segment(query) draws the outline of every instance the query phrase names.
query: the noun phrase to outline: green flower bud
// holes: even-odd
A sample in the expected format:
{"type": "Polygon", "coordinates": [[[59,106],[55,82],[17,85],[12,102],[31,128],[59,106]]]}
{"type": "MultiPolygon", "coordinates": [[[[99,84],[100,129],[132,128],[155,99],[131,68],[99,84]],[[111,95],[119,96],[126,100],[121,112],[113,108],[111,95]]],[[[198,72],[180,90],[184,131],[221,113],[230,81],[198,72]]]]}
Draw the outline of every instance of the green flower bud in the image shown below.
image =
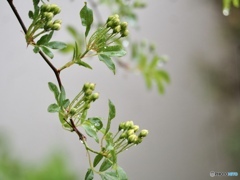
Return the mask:
{"type": "Polygon", "coordinates": [[[44,4],[40,7],[41,11],[42,12],[43,12],[47,11],[48,7],[48,5],[46,4],[44,4]]]}
{"type": "Polygon", "coordinates": [[[116,26],[113,30],[113,33],[119,33],[121,30],[121,26],[120,25],[116,26]]]}
{"type": "Polygon", "coordinates": [[[91,95],[93,91],[91,89],[87,89],[89,90],[86,90],[85,94],[86,96],[90,96],[91,95]]]}
{"type": "Polygon", "coordinates": [[[107,23],[107,27],[109,28],[110,26],[110,29],[113,25],[113,21],[112,20],[108,22],[107,23]]]}
{"type": "Polygon", "coordinates": [[[128,143],[130,144],[131,143],[135,143],[138,139],[137,135],[133,134],[129,136],[128,139],[128,143]]]}
{"type": "Polygon", "coordinates": [[[90,107],[90,103],[86,105],[84,109],[89,109],[90,107]]]}
{"type": "Polygon", "coordinates": [[[125,124],[125,129],[131,129],[132,128],[134,124],[133,125],[133,121],[127,121],[125,124]]]}
{"type": "Polygon", "coordinates": [[[46,31],[52,28],[53,24],[53,22],[51,21],[49,21],[45,24],[44,28],[46,31]]]}
{"type": "Polygon", "coordinates": [[[106,22],[107,23],[110,21],[112,21],[114,17],[112,14],[111,16],[109,16],[106,22]]]}
{"type": "Polygon", "coordinates": [[[125,126],[125,123],[123,122],[122,121],[119,125],[119,126],[118,130],[121,131],[119,130],[124,130],[125,126]]]}
{"type": "Polygon", "coordinates": [[[49,12],[44,12],[43,16],[48,20],[51,20],[53,17],[53,13],[49,12]]]}
{"type": "Polygon", "coordinates": [[[70,109],[69,114],[73,116],[76,112],[77,110],[75,108],[71,108],[73,109],[70,109]]]}
{"type": "Polygon", "coordinates": [[[50,7],[50,11],[54,13],[54,15],[59,14],[61,11],[62,10],[58,7],[59,6],[55,4],[51,4],[50,7]]]}
{"type": "Polygon", "coordinates": [[[123,32],[127,29],[128,23],[127,22],[123,22],[120,24],[121,28],[122,33],[123,32]]]}
{"type": "Polygon", "coordinates": [[[136,141],[135,140],[135,144],[140,144],[143,140],[143,139],[138,137],[136,141]]]}
{"type": "Polygon", "coordinates": [[[92,100],[94,101],[99,98],[99,93],[94,93],[92,96],[92,100]]]}
{"type": "Polygon", "coordinates": [[[134,130],[132,129],[131,129],[127,131],[127,135],[130,136],[133,134],[134,134],[134,130]]]}
{"type": "Polygon", "coordinates": [[[89,88],[92,90],[96,89],[95,88],[95,84],[94,83],[90,83],[89,88]]]}
{"type": "Polygon", "coordinates": [[[119,19],[119,15],[118,14],[114,14],[113,16],[114,18],[119,19]]]}
{"type": "Polygon", "coordinates": [[[122,32],[121,37],[125,37],[128,36],[129,32],[128,30],[124,30],[126,31],[122,32]]]}
{"type": "Polygon", "coordinates": [[[141,131],[139,135],[139,137],[146,137],[148,134],[149,133],[147,129],[146,131],[145,129],[141,131]]]}
{"type": "Polygon", "coordinates": [[[62,25],[58,23],[55,23],[54,25],[53,23],[52,30],[60,30],[61,26],[62,25]]]}
{"type": "Polygon", "coordinates": [[[54,24],[57,23],[62,24],[62,20],[58,20],[60,19],[56,20],[55,19],[54,24]]]}
{"type": "Polygon", "coordinates": [[[135,125],[131,128],[135,131],[133,132],[137,132],[139,130],[139,126],[137,125],[135,125]]]}
{"type": "Polygon", "coordinates": [[[112,28],[118,26],[120,24],[120,20],[118,18],[114,18],[116,19],[113,19],[113,24],[112,28]]]}
{"type": "Polygon", "coordinates": [[[84,92],[88,89],[89,89],[90,83],[85,83],[82,89],[84,92]]]}
{"type": "Polygon", "coordinates": [[[123,139],[127,137],[127,133],[125,132],[123,132],[120,136],[120,137],[118,138],[123,139]]]}

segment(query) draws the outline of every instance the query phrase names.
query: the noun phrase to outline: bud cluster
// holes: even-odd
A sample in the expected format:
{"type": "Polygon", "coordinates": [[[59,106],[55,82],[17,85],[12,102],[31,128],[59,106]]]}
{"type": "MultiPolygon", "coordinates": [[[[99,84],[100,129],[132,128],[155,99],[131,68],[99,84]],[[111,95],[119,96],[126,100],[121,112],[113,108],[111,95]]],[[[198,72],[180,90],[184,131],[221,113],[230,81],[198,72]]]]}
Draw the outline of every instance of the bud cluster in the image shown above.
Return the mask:
{"type": "Polygon", "coordinates": [[[55,4],[44,4],[40,7],[41,13],[41,20],[44,24],[44,30],[48,31],[51,30],[60,30],[62,21],[61,20],[57,20],[53,21],[51,20],[53,19],[55,15],[59,14],[61,11],[61,9],[55,4]]]}
{"type": "Polygon", "coordinates": [[[90,37],[87,47],[88,47],[88,50],[93,50],[97,52],[101,51],[101,50],[107,46],[108,46],[121,38],[128,36],[129,32],[127,28],[128,27],[128,23],[126,22],[121,22],[118,14],[114,14],[116,15],[109,16],[106,22],[103,27],[98,28],[96,32],[90,37]]]}
{"type": "Polygon", "coordinates": [[[74,119],[75,116],[77,119],[79,115],[80,117],[82,113],[83,113],[90,108],[90,104],[99,98],[99,93],[93,93],[93,92],[95,88],[95,84],[93,83],[85,83],[81,91],[74,99],[70,104],[68,108],[68,112],[70,116],[70,117],[74,119]]]}

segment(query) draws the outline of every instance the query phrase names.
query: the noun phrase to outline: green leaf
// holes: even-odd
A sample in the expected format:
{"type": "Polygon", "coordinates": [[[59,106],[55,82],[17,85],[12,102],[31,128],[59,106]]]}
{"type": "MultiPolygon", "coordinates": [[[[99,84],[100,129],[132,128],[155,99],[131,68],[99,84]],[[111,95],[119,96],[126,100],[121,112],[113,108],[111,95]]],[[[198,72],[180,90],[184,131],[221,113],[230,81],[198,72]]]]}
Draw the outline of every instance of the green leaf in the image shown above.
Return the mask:
{"type": "Polygon", "coordinates": [[[103,126],[103,124],[100,118],[98,117],[91,117],[93,118],[88,118],[88,119],[94,127],[98,130],[100,130],[103,126]]]}
{"type": "Polygon", "coordinates": [[[59,102],[59,104],[62,108],[64,106],[66,97],[66,93],[64,88],[62,85],[61,90],[58,102],[59,102]]]}
{"type": "Polygon", "coordinates": [[[144,71],[146,69],[147,65],[147,58],[145,54],[140,54],[138,67],[139,67],[140,70],[144,71]]]}
{"type": "Polygon", "coordinates": [[[67,108],[69,106],[70,102],[70,100],[69,99],[65,99],[63,102],[62,106],[65,108],[67,108]]]}
{"type": "Polygon", "coordinates": [[[65,43],[57,41],[54,41],[47,43],[46,46],[52,49],[61,49],[59,50],[66,48],[67,46],[65,43]]]}
{"type": "Polygon", "coordinates": [[[38,3],[39,5],[40,0],[33,0],[34,10],[34,15],[33,19],[36,19],[38,16],[39,12],[39,8],[38,3]]]}
{"type": "Polygon", "coordinates": [[[158,70],[160,71],[157,71],[158,76],[159,76],[164,80],[166,81],[164,82],[170,83],[170,79],[169,75],[166,71],[162,70],[158,70]]]}
{"type": "Polygon", "coordinates": [[[103,54],[110,57],[121,57],[125,55],[126,55],[126,51],[123,49],[121,45],[116,45],[114,46],[110,46],[104,47],[100,53],[101,54],[103,54]]]}
{"type": "Polygon", "coordinates": [[[109,101],[109,114],[108,118],[110,121],[114,118],[116,114],[116,110],[114,105],[111,101],[110,99],[109,101]]]}
{"type": "Polygon", "coordinates": [[[78,35],[79,37],[78,33],[79,34],[76,29],[72,26],[70,26],[68,25],[66,29],[67,29],[67,31],[75,38],[73,39],[78,39],[78,35]]]}
{"type": "Polygon", "coordinates": [[[115,73],[115,65],[110,57],[104,54],[99,54],[98,56],[99,60],[105,63],[109,69],[113,71],[114,75],[115,73]]]}
{"type": "Polygon", "coordinates": [[[59,112],[60,108],[57,104],[54,103],[54,104],[49,105],[48,110],[48,112],[52,113],[57,112],[59,112]]]}
{"type": "Polygon", "coordinates": [[[120,180],[128,180],[126,172],[119,166],[117,168],[117,173],[120,180]]]}
{"type": "Polygon", "coordinates": [[[240,3],[239,0],[233,0],[233,6],[237,8],[239,8],[240,3]]]}
{"type": "Polygon", "coordinates": [[[62,125],[63,126],[67,128],[71,128],[71,126],[66,122],[67,116],[66,118],[64,112],[60,110],[58,114],[59,115],[59,119],[62,125]]]}
{"type": "Polygon", "coordinates": [[[88,135],[89,136],[95,139],[96,142],[99,143],[99,139],[97,135],[95,127],[90,123],[86,121],[84,121],[83,125],[82,123],[82,127],[83,127],[85,131],[88,135]]]}
{"type": "Polygon", "coordinates": [[[45,54],[50,58],[52,59],[54,56],[52,52],[46,47],[44,46],[40,46],[40,47],[44,53],[45,54]]]}
{"type": "Polygon", "coordinates": [[[38,53],[40,51],[39,46],[34,46],[34,50],[33,48],[34,53],[38,53]]]}
{"type": "Polygon", "coordinates": [[[93,12],[89,7],[88,9],[87,4],[85,1],[85,4],[83,8],[81,9],[80,14],[81,21],[83,26],[86,26],[85,36],[86,38],[90,30],[92,22],[93,22],[93,12]]]}
{"type": "Polygon", "coordinates": [[[59,91],[57,87],[54,83],[50,82],[48,82],[48,86],[49,88],[54,94],[56,101],[58,102],[59,91]]]}
{"type": "Polygon", "coordinates": [[[103,180],[120,180],[117,176],[116,172],[110,171],[112,172],[108,172],[102,173],[100,175],[102,179],[103,180]]]}
{"type": "Polygon", "coordinates": [[[112,133],[108,132],[105,136],[106,144],[106,149],[109,151],[113,151],[114,150],[114,146],[112,133]]]}
{"type": "Polygon", "coordinates": [[[93,170],[89,168],[85,176],[85,180],[93,180],[94,176],[93,170]]]}
{"type": "Polygon", "coordinates": [[[48,34],[44,35],[37,41],[37,45],[44,45],[48,43],[51,39],[54,31],[52,31],[48,34]]]}
{"type": "Polygon", "coordinates": [[[31,19],[35,18],[34,17],[33,11],[29,11],[28,14],[29,18],[31,19]]]}
{"type": "Polygon", "coordinates": [[[144,72],[143,74],[147,88],[150,89],[152,86],[152,79],[149,74],[149,73],[144,72]]]}
{"type": "Polygon", "coordinates": [[[148,69],[150,70],[148,71],[153,71],[156,67],[160,59],[157,55],[155,55],[150,63],[148,69]]]}
{"type": "Polygon", "coordinates": [[[77,62],[76,60],[76,64],[77,64],[84,67],[91,69],[93,68],[90,66],[90,65],[83,61],[82,62],[80,58],[77,62]]]}
{"type": "Polygon", "coordinates": [[[102,172],[107,170],[108,169],[113,165],[111,161],[107,158],[105,158],[105,159],[101,165],[99,171],[102,172]]]}
{"type": "Polygon", "coordinates": [[[102,159],[103,157],[103,155],[99,154],[97,155],[96,156],[94,159],[93,165],[95,168],[102,159]]]}

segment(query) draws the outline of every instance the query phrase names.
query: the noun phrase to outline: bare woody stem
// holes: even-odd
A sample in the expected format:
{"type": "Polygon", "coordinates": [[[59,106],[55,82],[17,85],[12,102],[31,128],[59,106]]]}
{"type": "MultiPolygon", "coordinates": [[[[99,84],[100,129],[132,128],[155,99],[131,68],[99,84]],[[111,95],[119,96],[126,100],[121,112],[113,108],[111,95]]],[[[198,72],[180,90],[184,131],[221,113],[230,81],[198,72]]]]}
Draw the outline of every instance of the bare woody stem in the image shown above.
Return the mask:
{"type": "MultiPolygon", "coordinates": [[[[44,54],[42,51],[39,51],[39,53],[42,57],[46,63],[47,63],[54,73],[58,82],[59,87],[61,90],[62,86],[61,80],[60,76],[60,73],[57,69],[49,60],[44,54]]],[[[25,24],[23,22],[21,17],[18,12],[13,3],[13,0],[7,0],[7,1],[9,4],[16,17],[22,28],[26,36],[27,30],[25,24]]]]}

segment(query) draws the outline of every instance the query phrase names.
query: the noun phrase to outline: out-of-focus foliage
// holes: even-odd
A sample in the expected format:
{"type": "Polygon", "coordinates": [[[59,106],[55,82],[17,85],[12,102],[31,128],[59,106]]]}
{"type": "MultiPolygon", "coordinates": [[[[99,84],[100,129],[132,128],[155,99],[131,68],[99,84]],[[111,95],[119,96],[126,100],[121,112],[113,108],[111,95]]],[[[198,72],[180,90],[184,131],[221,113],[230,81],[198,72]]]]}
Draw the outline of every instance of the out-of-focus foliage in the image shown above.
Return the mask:
{"type": "Polygon", "coordinates": [[[223,0],[223,14],[226,16],[228,16],[231,8],[232,6],[236,8],[239,8],[240,6],[240,0],[223,0]]]}
{"type": "Polygon", "coordinates": [[[20,159],[16,158],[13,158],[13,153],[12,155],[9,146],[2,136],[0,136],[0,179],[3,180],[75,180],[79,179],[75,173],[70,170],[69,169],[66,161],[63,157],[62,153],[55,152],[51,154],[42,162],[40,162],[33,164],[29,162],[24,162],[20,159]]]}

